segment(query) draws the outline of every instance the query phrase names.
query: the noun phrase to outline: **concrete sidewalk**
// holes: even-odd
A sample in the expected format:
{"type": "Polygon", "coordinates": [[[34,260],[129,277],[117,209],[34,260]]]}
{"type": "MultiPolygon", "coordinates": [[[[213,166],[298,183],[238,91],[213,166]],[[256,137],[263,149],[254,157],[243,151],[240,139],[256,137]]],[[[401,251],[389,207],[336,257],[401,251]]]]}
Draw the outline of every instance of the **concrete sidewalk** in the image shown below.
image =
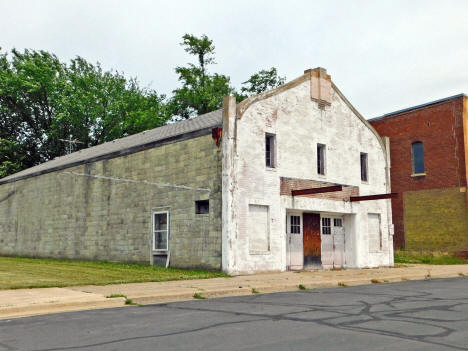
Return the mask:
{"type": "Polygon", "coordinates": [[[414,280],[455,277],[464,275],[468,275],[468,265],[407,265],[403,267],[354,270],[322,271],[323,270],[262,274],[225,278],[125,284],[119,284],[100,286],[82,286],[63,288],[22,289],[0,291],[0,319],[28,316],[40,314],[89,309],[117,307],[125,305],[125,297],[110,298],[107,296],[116,295],[124,295],[135,303],[140,304],[158,303],[193,299],[195,292],[206,298],[214,297],[246,295],[258,292],[263,293],[297,290],[300,284],[309,289],[328,287],[334,287],[393,282],[405,280],[414,280]]]}

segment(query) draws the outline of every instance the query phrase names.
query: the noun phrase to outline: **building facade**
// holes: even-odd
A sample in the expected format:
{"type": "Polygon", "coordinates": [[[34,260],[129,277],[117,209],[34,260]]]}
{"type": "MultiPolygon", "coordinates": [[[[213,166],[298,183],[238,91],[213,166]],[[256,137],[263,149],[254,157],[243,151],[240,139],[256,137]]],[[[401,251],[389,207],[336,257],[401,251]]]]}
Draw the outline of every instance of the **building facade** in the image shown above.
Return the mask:
{"type": "Polygon", "coordinates": [[[64,156],[0,180],[0,254],[42,257],[139,262],[177,267],[195,267],[217,269],[233,274],[294,269],[389,266],[393,264],[393,228],[391,217],[388,145],[353,107],[333,83],[324,69],[317,68],[278,88],[250,98],[237,105],[233,97],[226,97],[222,109],[185,121],[162,127],[64,156]]]}
{"type": "Polygon", "coordinates": [[[467,167],[466,152],[468,145],[467,116],[467,97],[463,94],[458,95],[387,114],[370,120],[373,127],[383,136],[390,138],[391,169],[391,181],[392,191],[398,192],[400,196],[392,201],[395,231],[394,242],[396,248],[415,250],[444,251],[461,253],[468,250],[467,203],[467,167]]]}

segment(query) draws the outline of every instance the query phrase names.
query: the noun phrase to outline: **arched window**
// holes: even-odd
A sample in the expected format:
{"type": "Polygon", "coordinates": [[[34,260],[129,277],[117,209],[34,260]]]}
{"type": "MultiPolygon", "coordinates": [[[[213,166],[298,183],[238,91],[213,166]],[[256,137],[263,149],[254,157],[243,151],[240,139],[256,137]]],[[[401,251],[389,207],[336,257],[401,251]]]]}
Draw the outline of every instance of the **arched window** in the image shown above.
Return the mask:
{"type": "Polygon", "coordinates": [[[424,146],[422,142],[418,141],[412,143],[412,154],[413,170],[413,174],[420,174],[425,173],[424,156],[424,146]]]}

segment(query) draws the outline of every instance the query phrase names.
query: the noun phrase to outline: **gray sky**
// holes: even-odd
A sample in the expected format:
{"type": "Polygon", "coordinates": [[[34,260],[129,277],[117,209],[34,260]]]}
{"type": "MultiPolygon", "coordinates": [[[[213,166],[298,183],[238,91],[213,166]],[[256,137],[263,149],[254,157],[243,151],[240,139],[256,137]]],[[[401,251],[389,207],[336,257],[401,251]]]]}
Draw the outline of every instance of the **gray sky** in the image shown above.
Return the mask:
{"type": "Polygon", "coordinates": [[[402,108],[468,91],[468,1],[357,1],[259,1],[253,0],[219,1],[128,1],[44,0],[40,1],[0,0],[0,47],[4,50],[31,48],[51,51],[64,61],[79,55],[93,62],[99,61],[105,69],[113,68],[130,76],[136,76],[145,85],[168,95],[177,85],[177,77],[173,67],[187,63],[190,59],[179,44],[184,33],[205,34],[215,41],[217,65],[210,69],[230,76],[233,84],[237,88],[256,71],[275,66],[289,81],[301,75],[304,69],[321,66],[326,68],[334,81],[351,102],[367,119],[402,108]]]}

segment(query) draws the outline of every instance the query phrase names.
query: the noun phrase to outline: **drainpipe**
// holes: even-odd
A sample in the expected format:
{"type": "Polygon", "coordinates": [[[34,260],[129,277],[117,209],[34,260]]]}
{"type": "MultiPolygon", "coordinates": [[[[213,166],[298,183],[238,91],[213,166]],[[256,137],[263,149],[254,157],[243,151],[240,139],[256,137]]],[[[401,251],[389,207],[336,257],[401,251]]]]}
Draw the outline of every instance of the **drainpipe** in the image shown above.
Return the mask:
{"type": "MultiPolygon", "coordinates": [[[[394,265],[394,258],[393,239],[394,229],[392,219],[392,206],[391,199],[387,199],[387,219],[388,235],[388,239],[392,238],[391,242],[388,240],[389,265],[392,266],[394,265]]],[[[382,139],[385,146],[385,157],[386,165],[385,169],[386,181],[386,192],[389,193],[391,192],[391,184],[390,171],[391,167],[390,148],[390,141],[389,137],[383,136],[382,139]]]]}

